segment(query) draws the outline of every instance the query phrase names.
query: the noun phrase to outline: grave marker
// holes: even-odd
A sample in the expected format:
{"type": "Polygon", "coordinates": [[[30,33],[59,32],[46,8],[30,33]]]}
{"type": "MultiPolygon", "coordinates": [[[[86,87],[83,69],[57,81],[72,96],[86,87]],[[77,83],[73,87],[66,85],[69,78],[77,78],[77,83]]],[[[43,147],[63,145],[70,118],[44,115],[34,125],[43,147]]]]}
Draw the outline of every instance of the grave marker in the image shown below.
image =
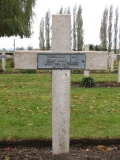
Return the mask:
{"type": "MultiPolygon", "coordinates": [[[[52,150],[53,154],[57,154],[68,153],[69,151],[69,143],[70,119],[70,70],[53,70],[52,73],[52,150]]],[[[71,16],[69,15],[53,15],[52,18],[52,52],[55,53],[57,52],[62,53],[70,53],[71,47],[71,16]]]]}
{"type": "MultiPolygon", "coordinates": [[[[84,55],[82,61],[80,57],[81,64],[83,64],[82,68],[84,68],[87,70],[106,70],[107,68],[108,53],[106,52],[72,52],[70,51],[71,47],[71,16],[69,15],[53,15],[52,18],[52,51],[15,51],[14,54],[15,69],[36,69],[41,68],[40,64],[38,63],[42,63],[42,66],[45,66],[45,62],[52,70],[52,154],[59,154],[68,153],[69,151],[69,145],[70,115],[70,69],[74,66],[68,65],[67,69],[66,67],[61,68],[61,64],[62,64],[66,65],[67,63],[71,64],[75,61],[76,63],[76,58],[72,58],[70,62],[70,55],[75,55],[74,57],[79,54],[79,56],[84,55]],[[53,58],[55,56],[61,56],[65,57],[68,56],[68,58],[53,58]],[[62,61],[58,66],[58,64],[54,64],[58,61],[62,61]],[[51,58],[46,58],[46,54],[49,57],[53,57],[51,58]],[[53,61],[53,63],[50,62],[53,61]]],[[[77,67],[79,66],[75,66],[75,68],[77,67]]]]}
{"type": "Polygon", "coordinates": [[[4,55],[0,55],[0,58],[4,58],[5,60],[6,56],[4,55]]]}
{"type": "Polygon", "coordinates": [[[111,51],[111,56],[110,63],[111,67],[109,68],[111,68],[111,72],[115,71],[114,70],[114,55],[115,57],[114,51],[111,51]]]}
{"type": "MultiPolygon", "coordinates": [[[[84,77],[89,77],[89,71],[88,70],[84,70],[84,77]]],[[[84,49],[85,51],[89,51],[89,45],[84,45],[84,49]]]]}
{"type": "Polygon", "coordinates": [[[0,58],[2,58],[2,67],[3,71],[5,71],[6,61],[5,50],[1,50],[0,53],[2,53],[2,56],[1,54],[0,58]]]}
{"type": "Polygon", "coordinates": [[[120,55],[117,55],[118,63],[118,83],[120,83],[120,55]]]}

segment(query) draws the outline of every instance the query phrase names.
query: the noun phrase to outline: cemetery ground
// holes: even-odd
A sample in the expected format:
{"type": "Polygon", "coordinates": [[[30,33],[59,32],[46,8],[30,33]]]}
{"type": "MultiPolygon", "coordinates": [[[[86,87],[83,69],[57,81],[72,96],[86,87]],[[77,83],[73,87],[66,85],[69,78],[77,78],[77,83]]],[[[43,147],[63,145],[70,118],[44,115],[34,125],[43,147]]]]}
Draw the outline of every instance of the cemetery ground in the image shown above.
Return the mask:
{"type": "MultiPolygon", "coordinates": [[[[120,155],[120,124],[119,126],[120,118],[120,96],[119,87],[112,87],[110,84],[117,81],[117,73],[104,72],[103,74],[99,72],[95,73],[91,73],[90,76],[94,78],[96,82],[104,82],[108,84],[103,87],[93,87],[91,88],[79,87],[79,84],[83,78],[83,74],[71,74],[71,89],[70,122],[70,134],[71,144],[70,151],[69,155],[52,156],[52,141],[51,143],[52,135],[52,96],[51,89],[52,91],[51,80],[52,82],[51,74],[39,73],[41,74],[19,74],[20,71],[13,71],[15,70],[8,67],[5,69],[12,73],[13,73],[19,72],[15,74],[0,74],[0,159],[13,160],[21,159],[26,160],[33,159],[48,160],[53,159],[57,160],[62,159],[70,160],[82,159],[80,160],[107,159],[119,159],[120,155]]],[[[6,64],[9,66],[10,62],[6,64]]]]}

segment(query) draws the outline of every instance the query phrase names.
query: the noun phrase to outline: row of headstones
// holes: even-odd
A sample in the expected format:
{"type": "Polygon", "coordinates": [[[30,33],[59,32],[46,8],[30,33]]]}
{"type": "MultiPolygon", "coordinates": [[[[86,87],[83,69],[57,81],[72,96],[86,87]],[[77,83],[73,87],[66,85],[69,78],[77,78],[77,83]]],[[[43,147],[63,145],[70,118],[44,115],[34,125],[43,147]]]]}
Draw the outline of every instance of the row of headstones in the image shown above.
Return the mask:
{"type": "Polygon", "coordinates": [[[111,51],[110,55],[108,57],[109,61],[108,66],[109,67],[111,72],[115,71],[114,70],[114,62],[117,58],[115,54],[114,55],[114,51],[111,51]]]}
{"type": "MultiPolygon", "coordinates": [[[[6,59],[11,57],[8,55],[6,57],[6,50],[0,50],[0,53],[3,55],[0,55],[0,59],[2,59],[2,70],[5,71],[6,69],[6,59]]],[[[89,51],[89,45],[84,45],[84,51],[89,51]]],[[[85,77],[89,76],[89,71],[85,70],[84,72],[84,76],[87,76],[85,77]]]]}
{"type": "MultiPolygon", "coordinates": [[[[114,54],[113,50],[110,54],[109,56],[108,54],[108,66],[110,69],[112,73],[114,70],[114,62],[117,58],[117,56],[118,55],[114,54]]],[[[5,55],[6,51],[7,50],[1,50],[0,53],[2,53],[1,57],[0,57],[2,60],[2,70],[5,71],[6,69],[6,58],[10,58],[10,57],[8,54],[7,56],[5,55]]],[[[88,70],[84,70],[84,76],[87,77],[89,76],[89,71],[88,70]]],[[[84,45],[84,51],[89,51],[89,45],[84,45]]],[[[119,75],[120,75],[118,72],[118,82],[120,82],[120,78],[119,75]]],[[[119,66],[118,69],[119,70],[120,70],[119,66]]]]}
{"type": "Polygon", "coordinates": [[[6,50],[4,49],[2,50],[0,50],[1,55],[0,53],[0,59],[2,59],[2,70],[5,71],[6,71],[6,59],[9,58],[7,59],[12,58],[13,58],[13,54],[12,56],[10,55],[6,55],[6,50]]]}
{"type": "Polygon", "coordinates": [[[120,83],[120,54],[114,54],[114,52],[110,52],[112,53],[110,54],[108,60],[109,58],[109,65],[112,73],[114,70],[114,61],[117,60],[118,60],[118,83],[120,83]]]}

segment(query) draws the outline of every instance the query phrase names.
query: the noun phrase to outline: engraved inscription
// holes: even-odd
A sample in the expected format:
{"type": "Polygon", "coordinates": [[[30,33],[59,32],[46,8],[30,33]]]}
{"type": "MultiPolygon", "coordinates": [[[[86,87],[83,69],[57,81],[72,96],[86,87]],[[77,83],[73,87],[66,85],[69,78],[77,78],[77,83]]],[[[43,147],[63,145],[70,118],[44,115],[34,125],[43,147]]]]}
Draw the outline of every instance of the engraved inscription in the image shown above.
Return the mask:
{"type": "Polygon", "coordinates": [[[117,55],[117,59],[120,60],[120,55],[117,55]]]}
{"type": "Polygon", "coordinates": [[[46,68],[51,69],[84,69],[85,65],[84,66],[85,60],[85,55],[83,54],[47,54],[43,53],[45,54],[38,54],[38,68],[43,69],[48,69],[46,68]]]}

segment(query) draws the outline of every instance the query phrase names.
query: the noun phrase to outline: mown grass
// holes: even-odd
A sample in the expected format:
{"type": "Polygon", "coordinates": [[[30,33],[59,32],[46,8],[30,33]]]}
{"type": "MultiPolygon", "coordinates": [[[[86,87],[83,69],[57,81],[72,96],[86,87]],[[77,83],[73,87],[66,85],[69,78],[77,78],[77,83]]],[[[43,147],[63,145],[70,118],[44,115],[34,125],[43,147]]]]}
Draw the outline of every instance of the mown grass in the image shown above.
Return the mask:
{"type": "MultiPolygon", "coordinates": [[[[25,139],[34,138],[47,139],[52,137],[52,101],[51,103],[52,96],[51,89],[52,91],[51,80],[51,74],[1,74],[0,77],[0,140],[19,139],[25,139]]],[[[120,128],[119,124],[120,120],[120,95],[119,88],[82,88],[84,87],[78,88],[71,87],[71,103],[70,110],[71,108],[70,131],[70,138],[85,138],[83,137],[91,138],[103,138],[107,137],[111,138],[120,137],[120,128]]],[[[111,79],[116,80],[117,75],[113,74],[113,75],[108,74],[108,75],[93,75],[97,81],[102,81],[104,76],[104,80],[108,80],[111,76],[111,79]]],[[[83,75],[78,75],[73,74],[71,77],[71,81],[75,81],[79,82],[83,75]]]]}
{"type": "MultiPolygon", "coordinates": [[[[95,82],[117,82],[118,78],[118,74],[113,74],[115,73],[111,74],[113,73],[109,74],[92,74],[94,73],[88,75],[91,76],[93,79],[94,77],[95,82]]],[[[71,81],[74,82],[81,82],[84,75],[82,74],[73,74],[75,75],[71,76],[71,81]]]]}
{"type": "Polygon", "coordinates": [[[72,138],[77,137],[89,137],[96,138],[108,137],[112,138],[113,137],[120,137],[120,129],[119,125],[120,117],[120,97],[119,88],[73,88],[71,92],[72,92],[71,109],[71,136],[72,138]]]}
{"type": "Polygon", "coordinates": [[[23,74],[25,75],[19,74],[21,75],[1,75],[0,84],[1,84],[0,88],[0,124],[2,132],[0,133],[0,137],[1,139],[8,138],[6,139],[17,138],[25,138],[38,137],[38,135],[43,138],[51,135],[51,128],[49,128],[51,125],[51,84],[50,86],[51,81],[49,80],[48,75],[31,75],[23,74]],[[47,135],[46,134],[47,131],[47,135]]]}

